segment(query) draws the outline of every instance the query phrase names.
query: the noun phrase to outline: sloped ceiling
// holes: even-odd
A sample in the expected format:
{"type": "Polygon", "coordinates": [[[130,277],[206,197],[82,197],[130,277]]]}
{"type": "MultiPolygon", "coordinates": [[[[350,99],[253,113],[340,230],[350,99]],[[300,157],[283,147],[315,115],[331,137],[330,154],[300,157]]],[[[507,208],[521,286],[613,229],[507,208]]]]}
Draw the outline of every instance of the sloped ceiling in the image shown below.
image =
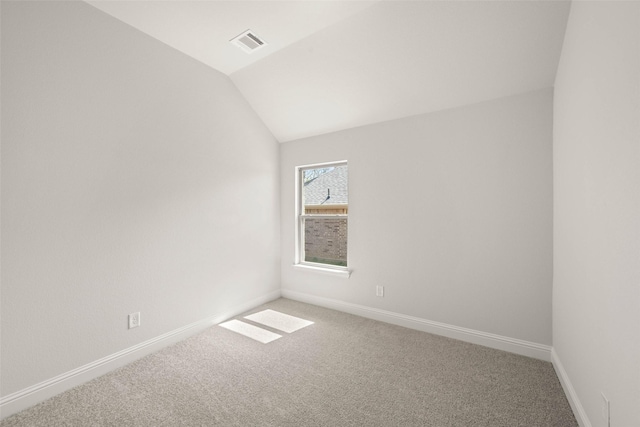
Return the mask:
{"type": "Polygon", "coordinates": [[[567,1],[266,1],[227,1],[166,2],[148,1],[88,2],[102,10],[228,75],[279,141],[283,142],[358,126],[465,105],[553,86],[570,6],[567,1]],[[229,39],[250,27],[271,45],[250,55],[227,43],[229,39]]]}
{"type": "Polygon", "coordinates": [[[186,0],[85,0],[90,4],[114,17],[228,75],[306,37],[372,5],[376,1],[328,1],[324,0],[294,1],[281,1],[261,0],[255,1],[235,0],[231,1],[203,0],[190,1],[186,0]],[[267,48],[248,54],[229,43],[231,39],[248,29],[253,30],[268,43],[267,48]]]}

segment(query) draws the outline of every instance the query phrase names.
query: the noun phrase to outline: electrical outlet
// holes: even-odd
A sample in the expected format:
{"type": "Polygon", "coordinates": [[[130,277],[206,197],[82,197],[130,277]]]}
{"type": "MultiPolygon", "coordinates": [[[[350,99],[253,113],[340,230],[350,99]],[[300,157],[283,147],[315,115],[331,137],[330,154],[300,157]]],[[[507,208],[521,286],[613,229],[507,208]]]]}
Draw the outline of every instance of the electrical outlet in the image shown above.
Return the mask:
{"type": "Polygon", "coordinates": [[[610,403],[609,401],[603,393],[601,393],[601,415],[606,427],[610,427],[610,403]]]}
{"type": "Polygon", "coordinates": [[[384,287],[382,286],[376,286],[376,296],[379,297],[384,297],[384,287]]]}
{"type": "Polygon", "coordinates": [[[140,312],[136,312],[136,313],[129,314],[128,318],[129,322],[129,329],[135,328],[140,326],[141,322],[140,312]]]}

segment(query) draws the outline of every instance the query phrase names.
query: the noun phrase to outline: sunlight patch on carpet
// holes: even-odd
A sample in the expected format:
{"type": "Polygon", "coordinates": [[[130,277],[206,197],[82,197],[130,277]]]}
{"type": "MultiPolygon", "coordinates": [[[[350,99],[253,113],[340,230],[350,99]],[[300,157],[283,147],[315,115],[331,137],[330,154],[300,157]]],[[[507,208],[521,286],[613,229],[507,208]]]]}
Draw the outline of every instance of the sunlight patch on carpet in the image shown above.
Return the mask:
{"type": "Polygon", "coordinates": [[[314,323],[314,322],[303,319],[276,311],[268,309],[263,311],[246,316],[244,318],[252,321],[287,333],[291,333],[310,325],[314,323]]]}
{"type": "Polygon", "coordinates": [[[266,330],[235,319],[219,324],[222,327],[248,337],[265,344],[273,341],[282,337],[281,335],[266,330]]]}

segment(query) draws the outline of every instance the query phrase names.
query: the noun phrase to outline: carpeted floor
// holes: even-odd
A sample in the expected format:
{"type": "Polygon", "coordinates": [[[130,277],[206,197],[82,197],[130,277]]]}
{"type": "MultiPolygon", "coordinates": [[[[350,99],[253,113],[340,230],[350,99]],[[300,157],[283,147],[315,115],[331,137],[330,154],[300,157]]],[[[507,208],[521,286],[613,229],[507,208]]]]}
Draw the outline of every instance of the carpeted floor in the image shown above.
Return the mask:
{"type": "Polygon", "coordinates": [[[266,345],[219,326],[214,326],[197,335],[55,397],[0,422],[0,427],[19,426],[371,426],[509,426],[548,426],[569,427],[577,424],[551,364],[541,361],[280,298],[236,318],[252,323],[243,317],[267,308],[315,322],[290,334],[272,329],[282,337],[266,345]]]}

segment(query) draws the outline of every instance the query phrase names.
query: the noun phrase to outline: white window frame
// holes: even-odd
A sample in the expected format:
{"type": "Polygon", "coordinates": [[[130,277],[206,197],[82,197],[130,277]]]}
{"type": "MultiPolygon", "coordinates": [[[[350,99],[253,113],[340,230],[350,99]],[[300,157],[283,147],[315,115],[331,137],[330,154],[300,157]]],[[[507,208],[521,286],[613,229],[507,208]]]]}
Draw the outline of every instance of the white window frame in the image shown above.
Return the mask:
{"type": "Polygon", "coordinates": [[[327,215],[317,214],[305,214],[303,202],[303,173],[305,170],[349,165],[346,160],[298,166],[295,169],[296,213],[295,240],[295,256],[294,267],[308,271],[334,275],[348,278],[351,273],[349,259],[348,238],[347,241],[347,266],[338,266],[320,263],[316,263],[305,261],[304,251],[305,249],[305,241],[304,224],[305,218],[341,218],[343,217],[347,219],[347,230],[349,229],[348,222],[349,214],[331,214],[327,215]]]}

